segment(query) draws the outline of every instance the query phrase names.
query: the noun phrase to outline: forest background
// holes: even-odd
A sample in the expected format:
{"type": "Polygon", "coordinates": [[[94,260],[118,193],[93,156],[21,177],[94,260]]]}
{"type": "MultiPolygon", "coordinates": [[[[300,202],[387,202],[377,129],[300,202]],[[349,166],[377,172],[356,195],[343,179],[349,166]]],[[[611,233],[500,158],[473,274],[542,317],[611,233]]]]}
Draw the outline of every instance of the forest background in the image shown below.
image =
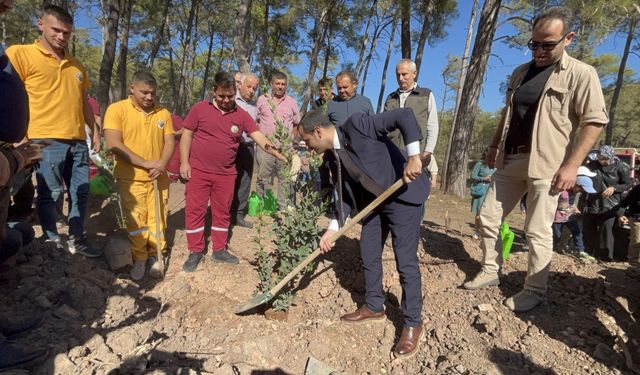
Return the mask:
{"type": "MultiPolygon", "coordinates": [[[[159,102],[183,117],[191,105],[210,95],[212,76],[219,70],[253,71],[261,77],[261,91],[268,90],[268,77],[278,69],[289,75],[289,94],[296,98],[304,111],[316,95],[316,81],[345,69],[354,71],[359,79],[358,92],[368,96],[379,112],[388,93],[396,89],[395,65],[402,56],[415,59],[419,70],[418,84],[432,89],[437,99],[441,130],[435,154],[439,163],[445,192],[465,196],[469,160],[477,158],[490,141],[500,116],[508,76],[515,67],[530,60],[531,56],[526,47],[534,15],[547,6],[566,5],[576,12],[576,38],[568,50],[571,55],[596,67],[602,83],[611,122],[601,141],[619,147],[640,146],[640,83],[636,71],[640,69],[639,6],[634,0],[420,0],[328,0],[306,1],[276,0],[44,0],[68,8],[76,20],[76,32],[68,50],[87,67],[91,83],[90,93],[97,97],[103,112],[109,103],[128,96],[127,78],[137,69],[149,69],[159,79],[159,102]]],[[[39,36],[36,24],[42,0],[17,0],[13,11],[1,18],[2,43],[6,46],[31,42],[39,36]]]]}

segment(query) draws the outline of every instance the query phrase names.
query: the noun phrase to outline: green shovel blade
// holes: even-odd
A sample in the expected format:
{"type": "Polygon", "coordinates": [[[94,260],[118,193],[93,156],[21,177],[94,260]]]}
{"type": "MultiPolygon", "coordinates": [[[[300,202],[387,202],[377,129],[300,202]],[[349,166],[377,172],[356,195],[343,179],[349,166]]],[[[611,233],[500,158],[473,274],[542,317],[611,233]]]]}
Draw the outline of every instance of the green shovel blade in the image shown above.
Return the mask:
{"type": "Polygon", "coordinates": [[[242,304],[237,306],[234,311],[235,314],[239,314],[248,311],[269,301],[274,297],[268,292],[263,294],[257,295],[248,300],[242,304]]]}

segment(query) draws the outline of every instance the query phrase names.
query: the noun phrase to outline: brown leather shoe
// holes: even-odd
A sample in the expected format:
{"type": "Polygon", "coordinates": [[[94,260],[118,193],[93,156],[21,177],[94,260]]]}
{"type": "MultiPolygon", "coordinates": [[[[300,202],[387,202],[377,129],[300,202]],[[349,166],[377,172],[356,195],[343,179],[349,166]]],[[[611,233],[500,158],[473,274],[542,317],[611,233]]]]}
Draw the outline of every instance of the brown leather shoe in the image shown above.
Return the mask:
{"type": "Polygon", "coordinates": [[[353,323],[360,323],[368,321],[379,321],[385,319],[385,311],[378,312],[374,312],[370,310],[366,304],[351,313],[346,314],[341,317],[342,322],[353,323]]]}
{"type": "Polygon", "coordinates": [[[399,341],[394,349],[394,353],[396,357],[400,358],[404,358],[409,357],[415,354],[419,346],[423,331],[423,327],[424,326],[420,325],[415,327],[404,327],[399,341]]]}

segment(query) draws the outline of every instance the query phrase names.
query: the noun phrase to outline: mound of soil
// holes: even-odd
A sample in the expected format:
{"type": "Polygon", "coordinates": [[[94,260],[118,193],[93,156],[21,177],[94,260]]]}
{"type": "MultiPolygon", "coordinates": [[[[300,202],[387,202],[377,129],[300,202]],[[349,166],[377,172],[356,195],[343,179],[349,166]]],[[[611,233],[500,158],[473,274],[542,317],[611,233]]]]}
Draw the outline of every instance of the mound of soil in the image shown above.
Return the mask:
{"type": "MultiPolygon", "coordinates": [[[[467,201],[435,193],[428,201],[419,253],[424,299],[425,334],[418,354],[408,359],[394,359],[391,352],[402,330],[401,289],[392,249],[386,245],[383,256],[387,319],[381,322],[352,325],[341,323],[338,317],[365,302],[358,244],[359,227],[338,241],[335,251],[321,257],[299,283],[293,305],[284,320],[267,320],[261,310],[238,316],[232,310],[252,296],[256,285],[254,230],[234,227],[230,247],[241,260],[239,265],[221,265],[206,258],[195,273],[185,274],[180,269],[188,254],[184,234],[184,190],[181,184],[172,184],[168,239],[173,244],[164,281],[146,278],[137,284],[125,272],[112,274],[104,259],[88,260],[36,242],[0,268],[0,316],[16,318],[36,313],[44,315],[41,325],[13,341],[15,346],[49,349],[47,361],[12,373],[61,374],[304,374],[308,357],[313,357],[346,374],[633,374],[640,365],[640,330],[638,320],[640,266],[633,263],[587,263],[569,254],[555,254],[546,301],[530,313],[514,314],[503,305],[503,300],[521,289],[526,273],[528,252],[522,251],[519,230],[511,257],[504,265],[500,286],[478,291],[464,291],[459,286],[480,270],[480,242],[471,238],[473,218],[467,201]]],[[[103,246],[115,228],[113,216],[105,202],[93,200],[87,229],[96,245],[103,246]]],[[[516,213],[508,219],[515,229],[522,228],[522,218],[516,213]]]]}

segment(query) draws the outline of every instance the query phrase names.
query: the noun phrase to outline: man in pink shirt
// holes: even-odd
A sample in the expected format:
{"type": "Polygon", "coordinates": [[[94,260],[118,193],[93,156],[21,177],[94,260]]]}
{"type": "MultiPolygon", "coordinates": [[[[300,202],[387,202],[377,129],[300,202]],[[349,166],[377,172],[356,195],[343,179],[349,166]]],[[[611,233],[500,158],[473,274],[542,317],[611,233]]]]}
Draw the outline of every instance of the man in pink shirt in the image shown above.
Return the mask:
{"type": "Polygon", "coordinates": [[[180,143],[180,153],[181,159],[180,176],[187,181],[186,187],[185,228],[190,255],[182,267],[185,272],[194,272],[201,259],[204,251],[204,217],[210,201],[212,220],[211,232],[212,252],[211,257],[213,261],[235,264],[239,262],[238,258],[229,252],[227,246],[231,203],[234,193],[234,186],[237,173],[235,162],[242,134],[245,132],[255,141],[259,148],[275,158],[285,159],[259,130],[250,115],[235,104],[236,89],[233,75],[222,71],[214,76],[213,100],[197,102],[190,110],[184,121],[183,132],[180,143]]]}
{"type": "MultiPolygon", "coordinates": [[[[280,122],[291,131],[299,123],[300,119],[299,109],[295,99],[286,94],[287,84],[287,76],[281,72],[276,72],[271,79],[271,93],[261,95],[257,101],[257,116],[258,126],[261,132],[267,137],[273,134],[276,128],[276,120],[282,121],[280,122]]],[[[288,183],[284,175],[285,163],[278,160],[273,156],[258,148],[256,156],[258,164],[257,189],[258,194],[264,195],[266,189],[271,188],[274,175],[278,177],[278,201],[280,206],[286,206],[289,188],[288,183]]]]}

